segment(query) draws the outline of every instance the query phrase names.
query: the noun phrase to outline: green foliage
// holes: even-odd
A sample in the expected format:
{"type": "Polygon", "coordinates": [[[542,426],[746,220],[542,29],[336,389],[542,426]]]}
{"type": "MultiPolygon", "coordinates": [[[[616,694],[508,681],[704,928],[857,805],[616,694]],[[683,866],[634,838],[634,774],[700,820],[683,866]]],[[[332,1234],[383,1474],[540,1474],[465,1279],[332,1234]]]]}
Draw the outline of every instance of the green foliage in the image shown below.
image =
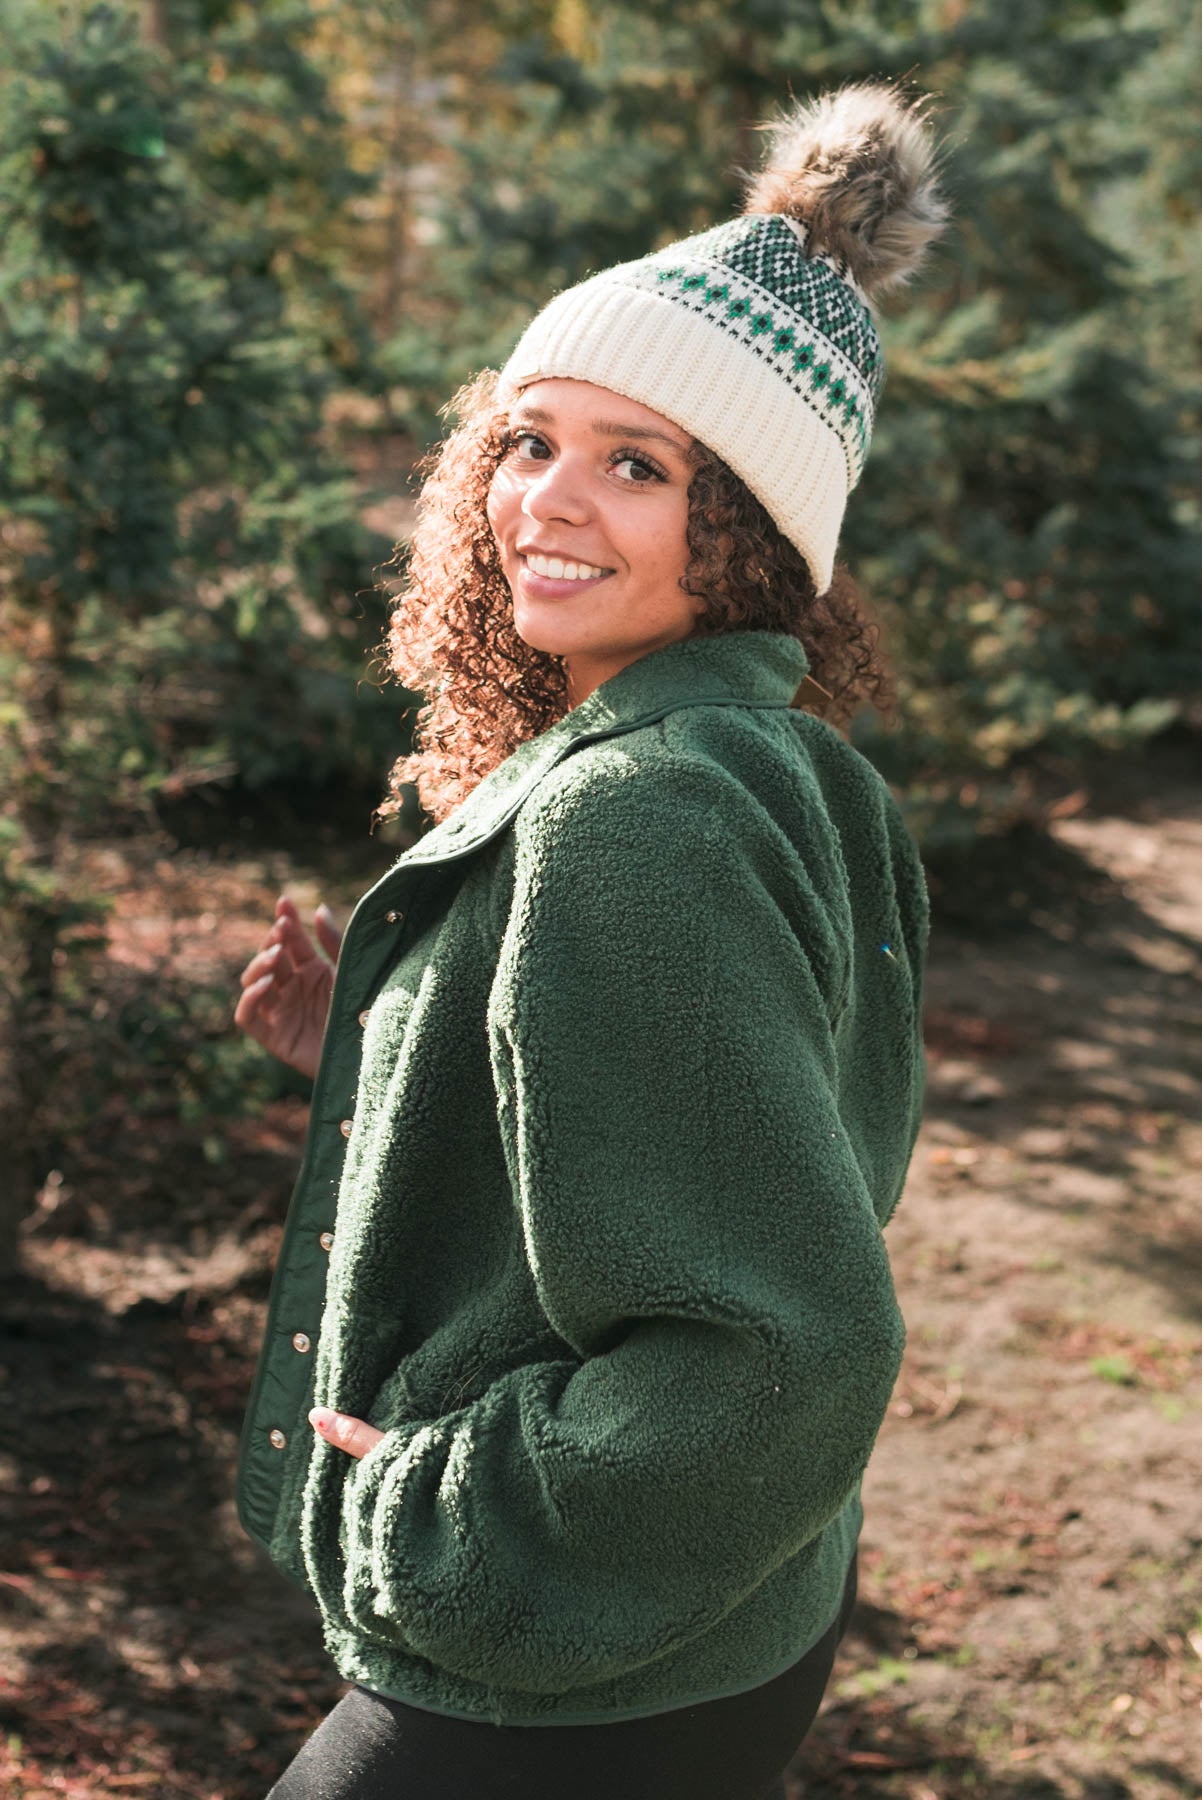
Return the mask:
{"type": "Polygon", "coordinates": [[[323,246],[323,228],[364,185],[349,166],[340,121],[304,45],[313,10],[290,4],[160,7],[167,41],[146,42],[144,8],[126,2],[33,8],[9,0],[1,10],[11,51],[0,86],[0,507],[7,524],[0,546],[0,781],[5,932],[0,961],[14,1051],[0,1110],[26,1131],[53,1084],[56,1006],[71,1004],[58,942],[90,898],[74,893],[66,848],[150,809],[154,796],[216,778],[321,780],[338,767],[381,775],[396,746],[398,706],[370,687],[359,705],[365,651],[378,640],[383,608],[362,603],[389,545],[359,525],[356,482],[331,447],[324,409],[337,385],[364,375],[371,343],[355,297],[323,246]]]}
{"type": "Polygon", "coordinates": [[[1177,720],[1202,683],[1196,355],[1182,339],[1189,318],[1197,331],[1196,168],[1194,25],[1159,1],[946,6],[898,0],[887,8],[762,0],[753,8],[606,5],[586,0],[527,0],[477,13],[500,49],[468,68],[469,51],[429,19],[418,59],[435,92],[430,141],[444,145],[409,250],[413,304],[383,356],[417,433],[428,433],[453,385],[482,363],[501,363],[532,312],[561,286],[730,215],[741,204],[739,174],[760,158],[755,125],[795,92],[901,73],[935,95],[956,222],[923,284],[881,322],[890,371],[866,475],[850,501],[841,548],[882,624],[902,695],[903,729],[887,731],[869,708],[854,721],[853,740],[896,784],[923,845],[963,844],[1026,816],[1032,763],[1053,755],[1064,769],[1088,748],[1131,749],[1177,720]]]}
{"type": "MultiPolygon", "coordinates": [[[[293,37],[310,16],[305,9],[230,10],[220,35],[182,44],[170,65],[139,41],[139,14],[128,7],[61,8],[58,33],[24,41],[22,67],[4,84],[0,203],[7,253],[0,275],[0,504],[18,524],[19,554],[7,554],[9,604],[36,614],[46,583],[69,619],[69,774],[102,789],[110,744],[118,777],[134,774],[144,793],[163,780],[191,782],[208,767],[230,768],[252,783],[284,774],[326,773],[341,760],[381,768],[395,739],[398,708],[367,689],[367,729],[357,750],[349,727],[365,650],[379,633],[363,600],[389,545],[357,524],[355,484],[325,446],[322,408],[341,370],[361,371],[366,337],[351,296],[304,246],[301,214],[310,237],[359,184],[337,157],[338,122],[293,37]],[[186,691],[203,744],[190,744],[179,713],[155,710],[156,695],[186,691]],[[150,120],[167,149],[162,157],[127,150],[150,120]],[[299,711],[310,721],[307,733],[292,732],[299,711]]],[[[8,655],[25,653],[14,630],[8,655]]]]}
{"type": "Polygon", "coordinates": [[[116,1053],[124,1065],[130,1110],[150,1116],[168,1112],[186,1126],[198,1126],[209,1120],[256,1116],[268,1102],[290,1095],[310,1096],[311,1083],[242,1034],[229,1031],[230,998],[226,989],[161,980],[127,1000],[112,1024],[116,1053]]]}
{"type": "Polygon", "coordinates": [[[1124,20],[1071,22],[1037,47],[1008,32],[987,54],[978,29],[972,59],[951,41],[923,77],[957,99],[950,163],[959,226],[947,253],[954,277],[893,323],[885,339],[893,370],[865,480],[849,509],[845,550],[888,619],[907,688],[907,732],[887,741],[865,720],[860,741],[905,789],[912,816],[929,844],[970,839],[984,818],[996,825],[1022,813],[1025,769],[1040,751],[1069,760],[1084,747],[1130,748],[1173,721],[1202,682],[1202,640],[1196,602],[1202,559],[1188,500],[1190,478],[1180,386],[1149,363],[1138,333],[1141,271],[1097,228],[1095,200],[1139,163],[1140,149],[1121,126],[1123,81],[1154,52],[1155,39],[1124,20]]]}
{"type": "Polygon", "coordinates": [[[913,1672],[908,1663],[890,1656],[883,1656],[871,1667],[854,1671],[845,1677],[840,1684],[840,1693],[849,1698],[854,1697],[867,1700],[872,1698],[910,1680],[913,1672]]]}
{"type": "Polygon", "coordinates": [[[1122,1354],[1096,1356],[1090,1362],[1090,1370],[1102,1379],[1119,1386],[1137,1385],[1139,1378],[1137,1372],[1128,1358],[1122,1354]]]}
{"type": "MultiPolygon", "coordinates": [[[[1139,300],[1132,317],[1143,353],[1182,396],[1189,430],[1188,450],[1196,473],[1202,458],[1202,440],[1199,435],[1199,402],[1202,398],[1202,136],[1196,127],[1202,105],[1202,13],[1197,6],[1179,5],[1176,0],[1134,0],[1131,18],[1155,37],[1156,51],[1132,68],[1122,87],[1122,103],[1111,129],[1128,154],[1127,172],[1098,195],[1098,221],[1109,242],[1132,259],[1131,281],[1139,300]]],[[[1195,472],[1193,493],[1197,518],[1198,485],[1195,472]]]]}

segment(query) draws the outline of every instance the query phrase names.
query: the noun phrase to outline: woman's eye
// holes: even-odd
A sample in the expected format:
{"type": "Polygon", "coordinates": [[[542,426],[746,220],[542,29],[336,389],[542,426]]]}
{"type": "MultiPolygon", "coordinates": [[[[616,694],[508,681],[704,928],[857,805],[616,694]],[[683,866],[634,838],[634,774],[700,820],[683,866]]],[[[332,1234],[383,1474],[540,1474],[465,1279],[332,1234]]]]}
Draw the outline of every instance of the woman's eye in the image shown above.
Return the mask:
{"type": "Polygon", "coordinates": [[[638,472],[637,478],[629,476],[625,479],[632,479],[634,485],[647,485],[654,481],[658,478],[658,472],[642,459],[629,455],[621,455],[614,460],[613,467],[628,465],[634,470],[638,472]]]}
{"type": "Polygon", "coordinates": [[[546,449],[547,447],[541,438],[532,432],[518,431],[510,434],[506,447],[515,450],[527,445],[540,447],[546,449]]]}

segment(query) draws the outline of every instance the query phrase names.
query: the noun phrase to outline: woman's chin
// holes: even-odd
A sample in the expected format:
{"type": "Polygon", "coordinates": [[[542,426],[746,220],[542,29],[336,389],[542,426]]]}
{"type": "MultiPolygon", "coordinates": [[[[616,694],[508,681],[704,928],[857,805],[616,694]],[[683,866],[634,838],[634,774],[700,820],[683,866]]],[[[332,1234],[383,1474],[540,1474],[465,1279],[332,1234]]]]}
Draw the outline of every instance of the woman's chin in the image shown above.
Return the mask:
{"type": "Polygon", "coordinates": [[[529,648],[550,655],[560,657],[580,652],[588,646],[580,640],[587,634],[565,628],[565,621],[548,615],[555,602],[542,607],[519,603],[515,605],[513,616],[514,627],[518,635],[529,648]]]}

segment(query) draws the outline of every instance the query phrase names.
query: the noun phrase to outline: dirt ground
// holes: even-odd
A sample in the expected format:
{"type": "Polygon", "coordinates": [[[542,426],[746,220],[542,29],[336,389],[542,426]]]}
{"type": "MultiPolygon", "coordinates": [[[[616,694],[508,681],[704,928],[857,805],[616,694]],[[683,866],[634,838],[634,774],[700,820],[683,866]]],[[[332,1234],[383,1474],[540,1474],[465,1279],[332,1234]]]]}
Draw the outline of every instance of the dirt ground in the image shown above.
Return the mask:
{"type": "MultiPolygon", "coordinates": [[[[888,1236],[910,1337],[905,1366],[866,1482],[861,1597],[821,1715],[792,1772],[792,1800],[1174,1800],[1202,1794],[1202,870],[1202,790],[1181,744],[1106,763],[1043,842],[980,850],[966,871],[930,875],[935,918],[927,993],[928,1102],[906,1192],[888,1236]]],[[[281,1093],[256,1117],[178,1118],[167,1046],[136,1091],[121,1087],[67,1144],[25,1240],[26,1276],[5,1295],[0,1374],[9,1405],[0,1458],[0,1791],[10,1800],[150,1794],[165,1800],[258,1800],[344,1686],[326,1662],[310,1607],[244,1539],[233,1512],[233,1462],[274,1258],[305,1125],[304,1095],[281,1093]]],[[[122,1017],[164,994],[230,991],[285,887],[307,906],[323,893],[342,916],[395,852],[367,841],[298,859],[245,842],[171,852],[130,841],[88,850],[92,874],[120,899],[108,932],[105,1008],[122,1017]]]]}

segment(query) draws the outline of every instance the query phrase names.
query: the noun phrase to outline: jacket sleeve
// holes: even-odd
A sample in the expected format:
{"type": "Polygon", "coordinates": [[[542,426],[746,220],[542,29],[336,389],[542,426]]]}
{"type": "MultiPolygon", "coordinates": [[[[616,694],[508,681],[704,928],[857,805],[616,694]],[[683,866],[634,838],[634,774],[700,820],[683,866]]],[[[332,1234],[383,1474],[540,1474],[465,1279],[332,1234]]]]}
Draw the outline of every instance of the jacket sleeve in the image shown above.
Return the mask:
{"type": "Polygon", "coordinates": [[[656,771],[653,779],[567,784],[518,829],[515,888],[487,1020],[500,1124],[532,1280],[564,1354],[509,1371],[473,1403],[435,1423],[388,1432],[356,1466],[347,1490],[347,1597],[368,1630],[388,1626],[405,1648],[466,1677],[523,1691],[556,1692],[622,1675],[702,1634],[819,1533],[855,1492],[893,1389],[905,1338],[879,1224],[839,1109],[831,1001],[814,970],[839,962],[831,915],[796,852],[741,788],[656,771]]]}

